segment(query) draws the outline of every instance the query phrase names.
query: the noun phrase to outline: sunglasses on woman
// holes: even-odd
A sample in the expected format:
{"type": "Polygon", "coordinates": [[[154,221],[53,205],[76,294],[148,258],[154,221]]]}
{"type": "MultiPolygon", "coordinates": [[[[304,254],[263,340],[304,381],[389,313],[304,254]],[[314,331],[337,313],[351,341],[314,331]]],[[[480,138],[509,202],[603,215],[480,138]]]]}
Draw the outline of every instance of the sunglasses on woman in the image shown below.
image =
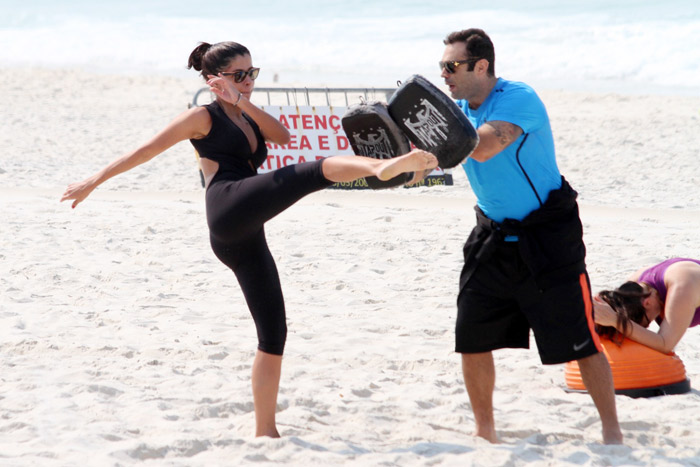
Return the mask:
{"type": "Polygon", "coordinates": [[[235,83],[239,83],[243,82],[248,75],[251,79],[251,80],[255,80],[258,76],[260,68],[252,67],[246,71],[247,70],[238,70],[231,72],[222,72],[221,75],[224,76],[229,76],[233,77],[235,83]]]}
{"type": "Polygon", "coordinates": [[[457,67],[463,64],[474,63],[481,59],[478,58],[472,58],[458,61],[439,61],[440,71],[444,70],[448,72],[446,73],[453,74],[456,72],[457,67]]]}

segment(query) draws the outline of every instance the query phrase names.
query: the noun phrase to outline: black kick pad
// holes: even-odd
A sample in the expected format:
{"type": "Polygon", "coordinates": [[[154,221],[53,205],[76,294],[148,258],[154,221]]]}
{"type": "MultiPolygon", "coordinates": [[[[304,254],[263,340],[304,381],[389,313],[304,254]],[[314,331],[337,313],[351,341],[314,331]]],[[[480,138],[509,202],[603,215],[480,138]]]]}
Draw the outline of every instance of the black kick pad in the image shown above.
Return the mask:
{"type": "Polygon", "coordinates": [[[422,76],[414,74],[402,84],[389,100],[388,107],[391,117],[416,147],[432,153],[438,158],[440,168],[452,168],[463,162],[475,149],[479,140],[477,132],[467,117],[452,99],[422,76]]]}
{"type": "MultiPolygon", "coordinates": [[[[365,156],[377,159],[388,159],[408,153],[411,149],[409,140],[390,117],[386,104],[376,101],[373,101],[350,106],[342,118],[341,123],[355,155],[365,156]]],[[[365,177],[369,187],[373,189],[391,188],[404,184],[411,180],[413,173],[405,173],[386,181],[382,181],[373,176],[365,177]]]]}

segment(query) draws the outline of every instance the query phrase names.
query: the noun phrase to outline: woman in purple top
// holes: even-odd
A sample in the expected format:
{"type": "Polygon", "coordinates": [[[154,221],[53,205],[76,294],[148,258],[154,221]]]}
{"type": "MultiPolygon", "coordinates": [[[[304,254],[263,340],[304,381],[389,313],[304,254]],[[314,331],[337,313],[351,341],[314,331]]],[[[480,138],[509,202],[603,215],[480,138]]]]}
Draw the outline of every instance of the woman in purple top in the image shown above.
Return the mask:
{"type": "Polygon", "coordinates": [[[689,327],[700,325],[700,260],[684,258],[672,258],[651,267],[641,269],[632,275],[629,281],[613,291],[601,291],[594,301],[595,320],[599,334],[614,338],[624,336],[663,353],[671,352],[689,327]],[[646,328],[653,321],[657,321],[659,328],[657,333],[646,328]]]}

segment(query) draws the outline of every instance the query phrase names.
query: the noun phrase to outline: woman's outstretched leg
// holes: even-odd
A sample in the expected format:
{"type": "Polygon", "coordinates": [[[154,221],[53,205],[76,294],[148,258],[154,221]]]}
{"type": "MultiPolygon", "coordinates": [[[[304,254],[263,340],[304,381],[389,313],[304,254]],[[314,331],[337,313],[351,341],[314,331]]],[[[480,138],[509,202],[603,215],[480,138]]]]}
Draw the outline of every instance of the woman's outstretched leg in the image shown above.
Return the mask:
{"type": "Polygon", "coordinates": [[[375,176],[382,180],[389,180],[404,172],[420,173],[437,167],[438,161],[433,154],[420,150],[414,150],[409,153],[395,158],[383,160],[359,156],[336,156],[316,161],[287,166],[274,171],[234,181],[213,182],[207,190],[206,197],[208,223],[212,237],[222,244],[229,245],[256,233],[263,224],[289,207],[308,194],[318,191],[338,182],[348,182],[368,176],[375,176]],[[245,222],[231,221],[245,219],[245,222]]]}
{"type": "Polygon", "coordinates": [[[252,373],[252,386],[254,401],[256,428],[255,437],[268,436],[274,438],[280,437],[276,427],[275,417],[281,370],[282,356],[270,354],[258,350],[254,361],[252,373]]]}
{"type": "Polygon", "coordinates": [[[390,159],[377,159],[360,156],[336,156],[325,159],[322,167],[324,176],[331,182],[348,182],[368,176],[374,176],[384,181],[389,180],[402,173],[411,172],[420,172],[437,167],[438,161],[434,155],[423,150],[415,149],[407,154],[390,159]]]}

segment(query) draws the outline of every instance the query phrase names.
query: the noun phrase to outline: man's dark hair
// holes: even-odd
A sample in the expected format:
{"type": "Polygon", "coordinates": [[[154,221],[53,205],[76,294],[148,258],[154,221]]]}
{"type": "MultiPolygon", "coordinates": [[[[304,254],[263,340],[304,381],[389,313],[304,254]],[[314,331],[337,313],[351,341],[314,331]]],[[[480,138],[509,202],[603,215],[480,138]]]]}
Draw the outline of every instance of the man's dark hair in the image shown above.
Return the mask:
{"type": "Polygon", "coordinates": [[[466,47],[467,59],[469,60],[468,71],[472,71],[476,62],[480,59],[485,59],[489,61],[488,74],[495,77],[495,53],[493,44],[490,38],[482,29],[474,28],[463,30],[450,33],[443,41],[445,45],[453,44],[459,42],[465,43],[466,47]]]}

